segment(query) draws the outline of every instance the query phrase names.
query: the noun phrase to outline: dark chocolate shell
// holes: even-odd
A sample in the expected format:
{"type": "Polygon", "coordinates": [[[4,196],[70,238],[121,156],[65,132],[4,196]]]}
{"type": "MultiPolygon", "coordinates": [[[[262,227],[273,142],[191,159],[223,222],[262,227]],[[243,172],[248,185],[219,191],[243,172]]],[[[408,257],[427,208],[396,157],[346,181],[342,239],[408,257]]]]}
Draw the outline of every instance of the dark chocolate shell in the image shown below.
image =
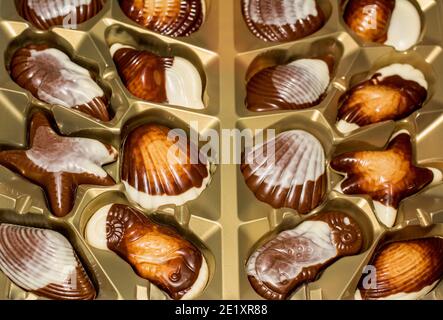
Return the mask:
{"type": "Polygon", "coordinates": [[[68,108],[72,108],[80,111],[102,121],[110,121],[110,116],[108,110],[108,100],[103,90],[93,79],[89,71],[73,62],[64,52],[46,45],[29,45],[16,51],[13,56],[9,67],[9,71],[13,80],[21,87],[31,92],[33,96],[42,101],[52,105],[56,104],[68,108]]]}
{"type": "Polygon", "coordinates": [[[106,0],[65,0],[61,1],[47,0],[15,0],[16,7],[19,15],[39,29],[46,30],[54,26],[61,26],[65,24],[74,25],[80,24],[92,18],[101,11],[106,0]]]}
{"type": "Polygon", "coordinates": [[[315,208],[322,202],[327,189],[327,181],[325,155],[322,145],[315,137],[306,131],[298,130],[284,132],[262,144],[256,146],[244,155],[241,168],[246,184],[259,200],[267,203],[274,208],[292,208],[302,214],[307,214],[315,208]]]}
{"type": "Polygon", "coordinates": [[[321,29],[325,22],[325,16],[322,10],[318,5],[316,0],[281,0],[277,1],[273,0],[242,0],[242,11],[245,22],[252,33],[257,37],[265,41],[274,42],[281,42],[294,41],[310,35],[321,29]]]}
{"type": "Polygon", "coordinates": [[[286,299],[303,283],[314,281],[322,270],[341,257],[353,255],[359,253],[363,244],[363,237],[361,229],[354,219],[345,213],[337,212],[325,212],[314,218],[305,221],[293,229],[284,231],[280,233],[255,250],[247,260],[246,267],[248,278],[255,291],[265,299],[274,300],[281,300],[286,299]]]}
{"type": "Polygon", "coordinates": [[[0,224],[0,270],[15,284],[27,291],[46,298],[61,300],[87,300],[94,299],[96,295],[96,290],[68,240],[59,233],[51,230],[25,227],[7,224],[0,224]]]}
{"type": "Polygon", "coordinates": [[[205,4],[204,0],[119,0],[122,11],[132,20],[144,27],[160,34],[175,37],[186,37],[199,30],[205,18],[205,4]]]}
{"type": "Polygon", "coordinates": [[[382,299],[399,300],[406,300],[421,299],[430,292],[443,277],[443,239],[435,237],[414,240],[394,242],[385,245],[378,250],[370,264],[373,268],[375,274],[367,274],[363,276],[358,286],[356,297],[357,299],[372,300],[382,299]],[[374,282],[371,283],[371,275],[374,282]]]}

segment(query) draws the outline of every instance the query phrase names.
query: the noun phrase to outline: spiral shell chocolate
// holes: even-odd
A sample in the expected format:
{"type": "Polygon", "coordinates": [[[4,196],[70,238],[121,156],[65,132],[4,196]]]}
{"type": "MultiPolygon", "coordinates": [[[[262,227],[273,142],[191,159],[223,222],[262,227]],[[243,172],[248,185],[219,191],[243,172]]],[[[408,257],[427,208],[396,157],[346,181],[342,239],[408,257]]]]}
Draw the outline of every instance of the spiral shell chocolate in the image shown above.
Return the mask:
{"type": "Polygon", "coordinates": [[[78,300],[94,299],[96,295],[96,290],[68,240],[59,233],[51,230],[26,227],[7,224],[0,224],[0,269],[10,280],[23,289],[39,296],[51,299],[78,300]]]}
{"type": "Polygon", "coordinates": [[[316,0],[242,0],[242,11],[244,19],[250,31],[257,37],[265,41],[274,42],[279,42],[294,41],[310,35],[319,30],[325,24],[325,16],[322,10],[318,5],[316,0]]]}
{"type": "Polygon", "coordinates": [[[421,299],[431,291],[443,277],[443,239],[435,237],[421,239],[393,242],[385,245],[377,251],[371,264],[375,273],[363,276],[359,284],[356,294],[356,299],[372,300],[384,299],[382,300],[406,300],[421,299]],[[372,283],[368,279],[374,279],[372,283]]]}
{"type": "Polygon", "coordinates": [[[316,217],[305,221],[293,229],[282,232],[255,250],[247,260],[246,267],[248,278],[255,291],[263,297],[270,300],[280,300],[287,299],[302,283],[314,281],[322,270],[339,258],[356,254],[360,252],[363,242],[363,237],[360,227],[353,218],[342,212],[326,212],[320,214],[316,217]]]}
{"type": "Polygon", "coordinates": [[[122,11],[133,21],[146,28],[161,34],[173,37],[186,37],[199,30],[204,21],[206,8],[204,0],[119,0],[122,11]]]}

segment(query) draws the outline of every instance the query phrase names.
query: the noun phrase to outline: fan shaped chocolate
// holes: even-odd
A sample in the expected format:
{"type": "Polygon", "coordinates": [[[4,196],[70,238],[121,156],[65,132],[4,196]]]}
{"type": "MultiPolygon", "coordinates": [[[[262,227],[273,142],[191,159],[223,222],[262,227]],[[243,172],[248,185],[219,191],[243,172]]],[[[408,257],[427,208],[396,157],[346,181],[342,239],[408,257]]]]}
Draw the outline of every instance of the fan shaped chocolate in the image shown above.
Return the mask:
{"type": "Polygon", "coordinates": [[[266,299],[273,300],[282,300],[287,298],[303,283],[314,281],[322,270],[337,260],[342,257],[358,254],[362,248],[363,240],[362,232],[357,222],[347,214],[339,212],[326,212],[320,214],[316,217],[305,221],[293,229],[284,231],[268,241],[255,250],[247,260],[246,269],[249,281],[256,292],[266,299]]]}
{"type": "Polygon", "coordinates": [[[428,84],[422,72],[408,64],[392,64],[375,72],[371,78],[356,85],[349,90],[341,97],[338,115],[337,127],[341,132],[346,133],[353,131],[361,127],[390,120],[400,120],[405,118],[417,110],[421,108],[427,97],[428,84]]]}
{"type": "Polygon", "coordinates": [[[274,138],[256,146],[244,154],[241,169],[245,181],[250,190],[255,194],[256,198],[270,205],[274,208],[292,208],[302,214],[307,214],[315,208],[322,202],[327,189],[327,181],[324,149],[320,142],[308,132],[300,130],[292,130],[280,134],[274,138]]]}
{"type": "Polygon", "coordinates": [[[179,57],[161,57],[153,53],[146,50],[138,50],[132,47],[116,43],[111,46],[110,50],[119,73],[122,80],[127,89],[136,97],[149,101],[159,103],[168,103],[172,105],[177,105],[195,109],[203,109],[204,105],[202,99],[202,81],[198,70],[186,59],[179,57]]]}
{"type": "Polygon", "coordinates": [[[242,0],[242,11],[244,19],[250,31],[257,37],[264,41],[275,42],[281,42],[294,41],[310,35],[322,28],[325,22],[325,16],[322,10],[319,6],[316,0],[246,0],[242,0]]]}
{"type": "Polygon", "coordinates": [[[389,45],[400,51],[408,50],[418,42],[421,30],[421,19],[417,10],[409,0],[349,0],[346,5],[344,13],[344,21],[356,35],[366,42],[374,42],[389,45]]]}
{"type": "Polygon", "coordinates": [[[87,300],[94,299],[96,295],[96,290],[68,240],[61,234],[51,230],[26,227],[7,224],[0,224],[0,269],[10,280],[23,289],[36,295],[50,299],[65,300],[87,300]]]}
{"type": "Polygon", "coordinates": [[[53,105],[60,105],[67,108],[73,108],[90,116],[102,121],[110,121],[110,116],[108,110],[108,100],[103,90],[93,79],[89,71],[73,62],[65,53],[57,49],[41,44],[43,45],[29,45],[17,50],[14,54],[11,61],[9,69],[12,78],[18,85],[27,90],[36,98],[46,103],[53,105]]]}
{"type": "Polygon", "coordinates": [[[182,236],[172,227],[158,223],[137,210],[125,205],[113,204],[102,208],[95,213],[88,223],[86,230],[86,236],[88,243],[99,249],[113,251],[132,266],[138,275],[148,280],[161,289],[173,299],[192,299],[199,295],[205,288],[209,277],[208,267],[205,259],[200,250],[182,236]]]}
{"type": "Polygon", "coordinates": [[[173,129],[153,123],[138,127],[130,133],[124,144],[121,179],[125,186],[126,192],[130,199],[146,209],[153,210],[165,205],[175,205],[179,206],[198,197],[204,190],[210,182],[209,162],[182,130],[173,129]]]}
{"type": "Polygon", "coordinates": [[[376,253],[371,264],[374,268],[375,274],[365,276],[372,279],[375,282],[366,281],[363,277],[359,283],[356,295],[356,299],[372,300],[408,300],[421,299],[434,289],[437,284],[443,277],[443,239],[436,237],[394,242],[382,246],[376,253]]]}
{"type": "Polygon", "coordinates": [[[16,7],[19,14],[26,20],[39,29],[46,30],[54,26],[63,26],[67,25],[72,26],[83,23],[97,15],[101,11],[106,0],[25,0],[15,0],[16,7]]]}
{"type": "Polygon", "coordinates": [[[330,67],[332,64],[332,59],[328,56],[325,60],[321,59],[302,59],[296,60],[286,65],[280,65],[266,68],[260,71],[251,78],[247,84],[247,90],[246,105],[249,110],[257,112],[261,112],[283,110],[298,110],[313,107],[319,104],[324,98],[331,79],[330,74],[330,67]]]}
{"type": "Polygon", "coordinates": [[[206,9],[204,0],[119,0],[122,11],[132,20],[138,24],[148,29],[161,34],[173,37],[186,37],[199,30],[205,18],[205,11],[206,9]]]}

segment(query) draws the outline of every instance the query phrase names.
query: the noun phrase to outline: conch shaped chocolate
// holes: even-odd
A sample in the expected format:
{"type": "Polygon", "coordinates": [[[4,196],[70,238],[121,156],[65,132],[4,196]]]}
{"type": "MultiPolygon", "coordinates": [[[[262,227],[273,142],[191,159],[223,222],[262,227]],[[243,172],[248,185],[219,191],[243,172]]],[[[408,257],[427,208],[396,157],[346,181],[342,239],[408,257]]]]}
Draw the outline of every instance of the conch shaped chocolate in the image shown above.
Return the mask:
{"type": "Polygon", "coordinates": [[[315,137],[306,131],[298,130],[292,130],[280,134],[274,138],[256,146],[244,154],[241,168],[246,184],[259,200],[267,203],[275,208],[292,208],[302,214],[307,214],[321,203],[327,190],[327,181],[325,155],[322,145],[315,137]]]}
{"type": "Polygon", "coordinates": [[[260,71],[251,78],[247,84],[247,90],[246,105],[249,110],[257,112],[261,112],[281,110],[296,110],[308,108],[318,105],[324,98],[330,83],[330,67],[332,64],[332,58],[328,56],[325,60],[321,59],[302,59],[296,60],[286,65],[280,65],[266,68],[260,71]]]}
{"type": "Polygon", "coordinates": [[[363,126],[390,120],[400,120],[407,117],[420,108],[421,108],[427,97],[428,84],[422,72],[408,64],[393,64],[376,71],[371,78],[356,85],[346,92],[341,98],[337,126],[340,131],[344,133],[350,132],[363,126]]]}
{"type": "Polygon", "coordinates": [[[110,50],[119,73],[122,80],[127,89],[136,97],[149,101],[159,103],[166,103],[197,109],[203,109],[204,105],[202,99],[202,81],[199,73],[192,63],[185,59],[180,57],[161,57],[155,54],[145,50],[138,50],[132,47],[117,43],[111,46],[110,50]]]}
{"type": "Polygon", "coordinates": [[[265,41],[274,42],[279,42],[294,41],[310,35],[322,28],[325,22],[325,16],[322,10],[318,5],[316,0],[255,0],[242,0],[242,11],[244,19],[249,29],[255,36],[265,41]]]}
{"type": "Polygon", "coordinates": [[[138,275],[150,281],[173,299],[192,299],[199,295],[205,288],[209,277],[208,267],[205,259],[201,252],[190,242],[182,237],[174,228],[157,223],[139,211],[125,205],[113,204],[102,208],[95,213],[88,223],[86,230],[86,238],[89,244],[99,249],[113,251],[130,264],[138,275]]]}
{"type": "Polygon", "coordinates": [[[314,281],[322,270],[341,257],[359,254],[363,244],[363,236],[359,225],[354,219],[345,213],[337,212],[324,212],[313,218],[305,221],[293,229],[282,232],[255,250],[247,260],[246,267],[248,278],[255,291],[265,299],[274,300],[282,300],[287,298],[303,283],[314,281]]]}
{"type": "Polygon", "coordinates": [[[378,250],[370,264],[373,266],[374,274],[367,274],[363,276],[359,284],[356,294],[356,299],[372,300],[408,300],[421,299],[434,289],[437,284],[443,277],[443,239],[437,237],[412,240],[393,242],[383,246],[378,250]]]}
{"type": "Polygon", "coordinates": [[[9,71],[13,80],[21,87],[31,92],[33,96],[42,101],[52,105],[56,104],[68,108],[73,108],[99,120],[104,121],[110,121],[110,116],[108,109],[108,100],[103,90],[93,79],[89,71],[73,62],[65,53],[57,49],[41,44],[43,45],[29,45],[17,50],[13,56],[10,64],[9,71]]]}
{"type": "Polygon", "coordinates": [[[65,0],[61,1],[47,0],[15,0],[16,7],[19,14],[26,20],[39,29],[46,30],[54,26],[59,26],[67,24],[73,26],[87,21],[95,16],[101,11],[106,0],[65,0]]]}
{"type": "Polygon", "coordinates": [[[206,9],[204,0],[119,0],[122,11],[132,20],[144,27],[160,34],[175,37],[186,37],[199,30],[205,18],[205,11],[206,9]]]}
{"type": "Polygon", "coordinates": [[[0,224],[0,269],[9,279],[24,290],[45,298],[63,300],[87,300],[94,299],[96,295],[96,290],[68,240],[61,234],[51,230],[26,227],[7,224],[0,224]]]}
{"type": "Polygon", "coordinates": [[[121,178],[124,184],[128,197],[146,209],[153,210],[165,205],[181,205],[198,197],[204,190],[210,182],[209,162],[182,130],[173,129],[153,123],[138,127],[130,133],[124,144],[121,178]]]}

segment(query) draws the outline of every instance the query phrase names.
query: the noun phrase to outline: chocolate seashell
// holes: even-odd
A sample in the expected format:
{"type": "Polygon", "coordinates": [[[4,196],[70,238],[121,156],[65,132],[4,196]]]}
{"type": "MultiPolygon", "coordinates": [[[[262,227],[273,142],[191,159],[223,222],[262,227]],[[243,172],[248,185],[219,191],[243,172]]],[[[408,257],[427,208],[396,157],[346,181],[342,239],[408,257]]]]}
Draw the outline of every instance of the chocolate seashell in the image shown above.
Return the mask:
{"type": "Polygon", "coordinates": [[[153,210],[165,205],[180,205],[197,198],[210,183],[209,163],[182,130],[172,129],[154,123],[139,126],[130,133],[124,144],[123,159],[121,178],[129,198],[147,210],[153,210]]]}
{"type": "Polygon", "coordinates": [[[292,208],[302,214],[307,214],[318,206],[322,201],[327,189],[327,180],[324,149],[319,141],[309,133],[301,130],[292,130],[280,134],[274,138],[256,146],[244,155],[241,168],[246,184],[259,200],[269,204],[274,208],[292,208]]]}
{"type": "Polygon", "coordinates": [[[204,105],[202,101],[202,83],[200,75],[197,69],[187,60],[180,57],[161,57],[146,50],[138,50],[132,47],[116,43],[111,46],[110,50],[119,73],[122,80],[127,89],[136,97],[152,102],[183,106],[195,109],[203,109],[204,105]]]}
{"type": "Polygon", "coordinates": [[[322,270],[337,260],[342,257],[354,255],[359,253],[363,244],[363,236],[360,227],[356,221],[345,213],[337,212],[326,212],[303,222],[293,229],[282,232],[255,250],[247,260],[246,267],[248,278],[255,291],[265,299],[274,300],[281,300],[286,299],[303,283],[314,281],[322,270]]]}
{"type": "Polygon", "coordinates": [[[247,84],[247,90],[246,105],[249,110],[257,112],[261,112],[281,110],[298,110],[313,107],[319,104],[325,96],[331,80],[330,73],[332,68],[333,60],[328,56],[324,59],[302,59],[296,60],[286,65],[280,65],[266,68],[260,71],[251,78],[247,84]]]}
{"type": "Polygon", "coordinates": [[[371,264],[375,269],[374,279],[375,283],[366,282],[364,278],[372,275],[363,276],[359,284],[356,294],[356,299],[372,300],[384,299],[382,300],[406,300],[421,299],[431,291],[443,277],[443,239],[435,237],[414,240],[393,242],[383,246],[376,253],[371,264]]]}
{"type": "Polygon", "coordinates": [[[186,37],[199,30],[204,20],[206,7],[204,0],[119,0],[121,8],[125,15],[138,24],[157,33],[173,37],[186,37]]]}
{"type": "Polygon", "coordinates": [[[347,133],[364,126],[390,120],[400,120],[407,117],[417,110],[421,108],[427,97],[428,84],[422,72],[407,64],[392,64],[375,72],[371,78],[356,85],[349,90],[341,97],[339,110],[337,127],[342,132],[347,133]]]}
{"type": "Polygon", "coordinates": [[[68,240],[59,233],[51,230],[26,227],[7,224],[0,224],[0,269],[8,278],[18,286],[29,292],[45,298],[63,300],[90,300],[95,298],[96,290],[68,240]]]}
{"type": "Polygon", "coordinates": [[[73,25],[81,24],[92,18],[101,11],[106,0],[24,0],[15,0],[15,4],[19,15],[39,29],[46,30],[54,26],[60,26],[68,24],[73,25]]]}
{"type": "Polygon", "coordinates": [[[205,259],[201,252],[190,242],[185,239],[172,227],[160,224],[135,209],[125,205],[113,204],[102,208],[93,215],[86,228],[86,236],[88,243],[99,249],[113,251],[132,266],[137,274],[153,283],[173,299],[192,299],[199,295],[205,288],[209,277],[208,267],[205,259]]]}
{"type": "Polygon", "coordinates": [[[31,92],[34,97],[46,103],[54,105],[55,104],[68,108],[72,108],[80,111],[102,121],[110,121],[110,116],[108,110],[108,100],[100,86],[93,79],[89,71],[73,62],[65,53],[57,49],[42,44],[40,45],[29,45],[17,50],[14,54],[11,61],[9,69],[12,79],[21,87],[31,92]]]}
{"type": "Polygon", "coordinates": [[[242,0],[242,11],[244,19],[250,31],[257,37],[264,41],[275,42],[281,42],[294,41],[310,35],[322,28],[325,23],[325,16],[322,10],[318,5],[316,0],[242,0]]]}

